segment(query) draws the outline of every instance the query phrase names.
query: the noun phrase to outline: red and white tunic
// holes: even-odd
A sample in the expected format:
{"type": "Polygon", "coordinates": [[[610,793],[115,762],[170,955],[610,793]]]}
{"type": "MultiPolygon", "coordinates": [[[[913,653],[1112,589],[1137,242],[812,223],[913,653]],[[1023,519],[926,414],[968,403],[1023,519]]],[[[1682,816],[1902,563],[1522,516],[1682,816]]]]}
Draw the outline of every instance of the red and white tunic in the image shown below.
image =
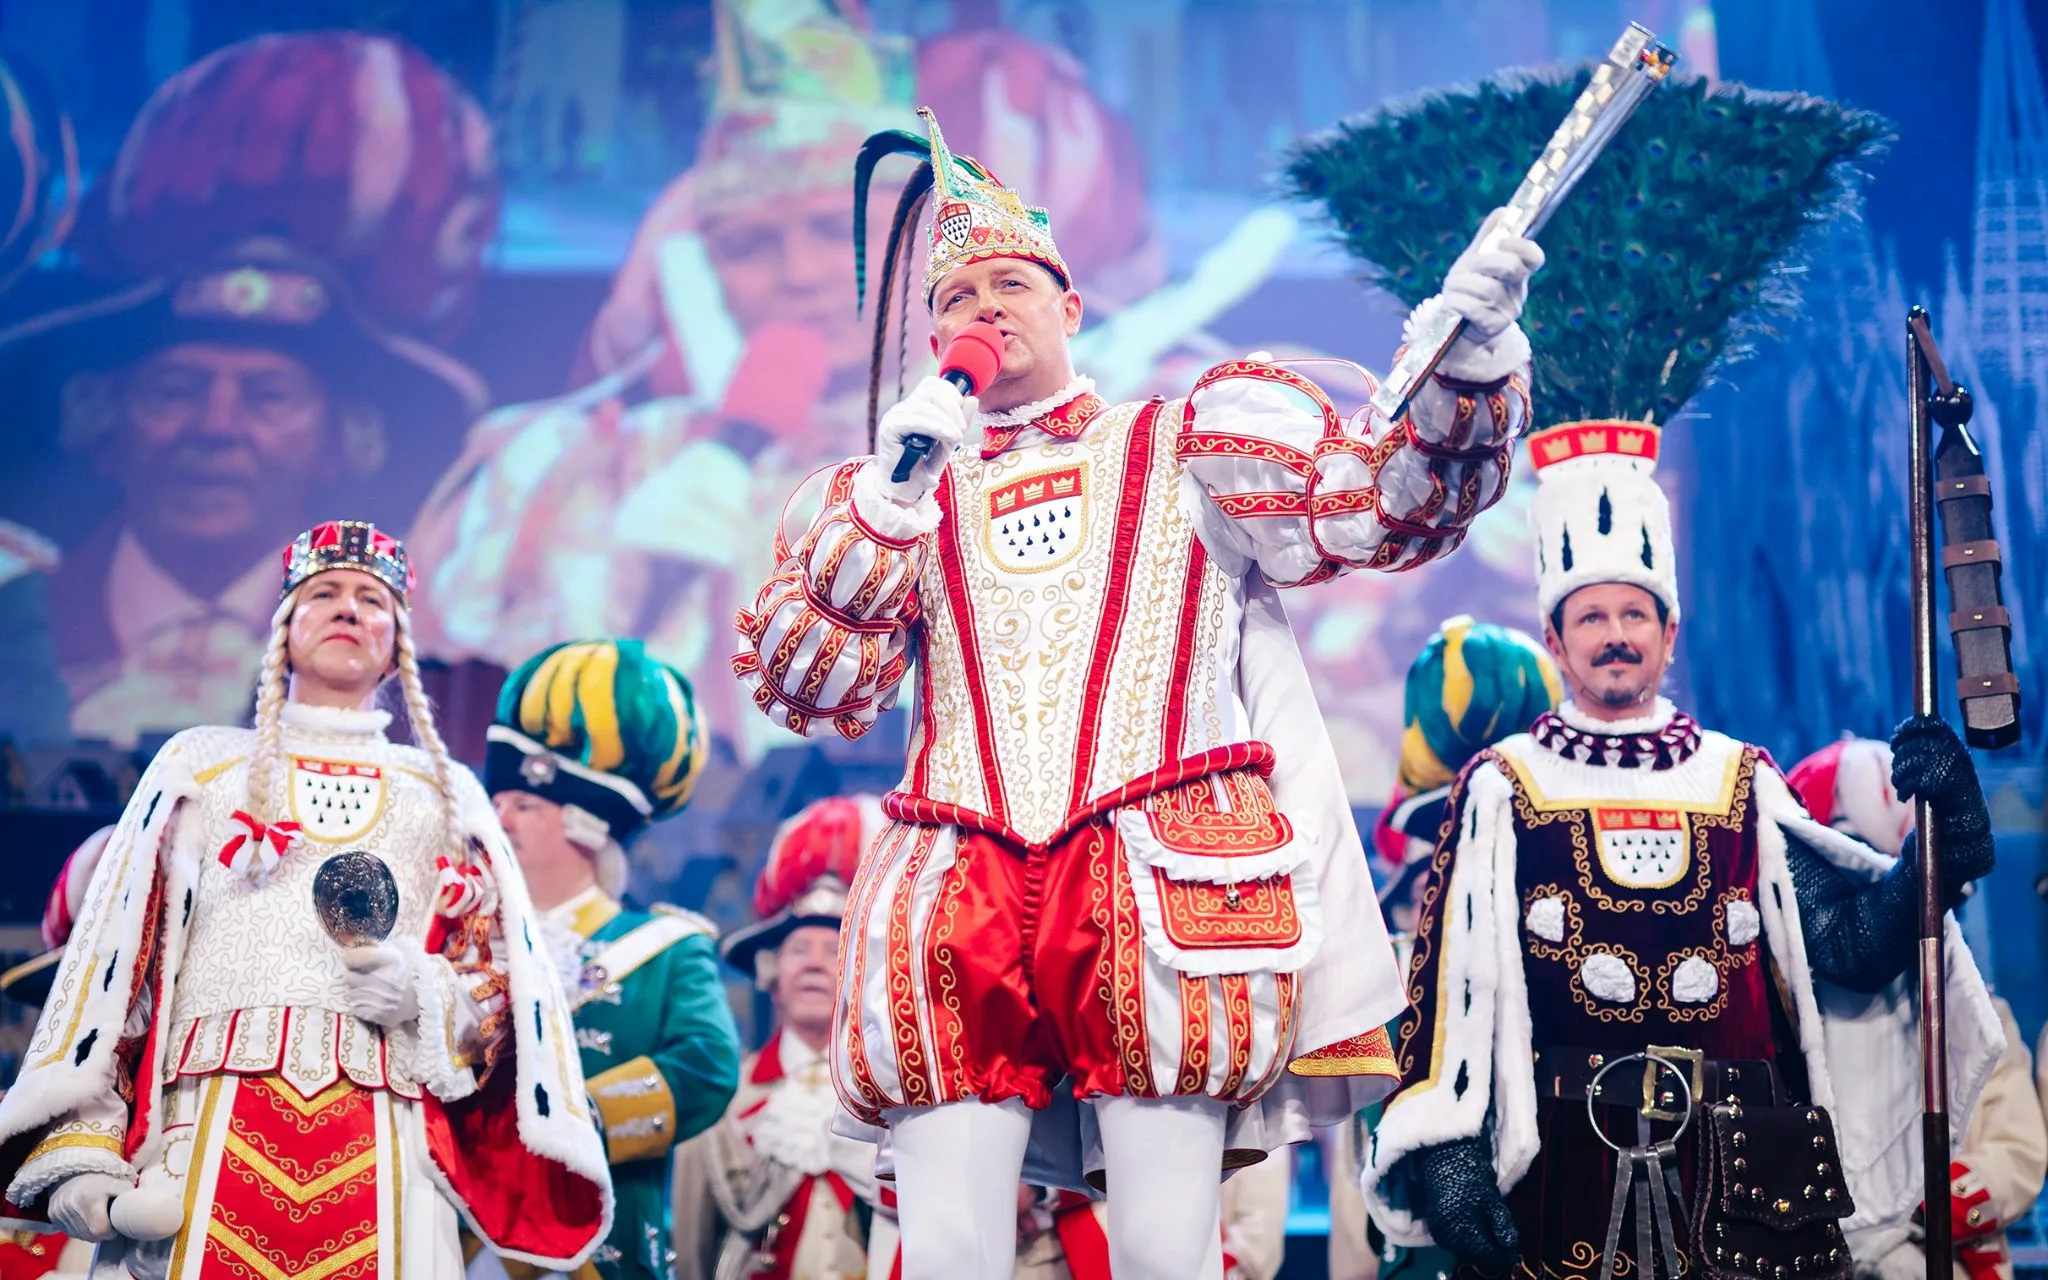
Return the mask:
{"type": "Polygon", "coordinates": [[[1505,485],[1509,445],[1528,417],[1525,372],[1480,385],[1437,379],[1401,422],[1355,431],[1311,382],[1272,363],[1244,359],[1210,369],[1186,400],[1104,405],[1084,378],[1050,401],[983,422],[984,440],[955,458],[935,494],[909,507],[884,494],[877,464],[860,458],[821,474],[823,511],[778,550],[779,568],[737,623],[744,641],[733,665],[761,709],[799,733],[828,723],[848,738],[863,734],[918,660],[918,706],[907,774],[884,808],[897,823],[870,851],[847,916],[835,1077],[850,1111],[872,1122],[890,1107],[1013,1095],[1042,1106],[1050,1081],[1072,1074],[1079,1093],[1197,1093],[1249,1103],[1284,1074],[1388,1074],[1393,1067],[1377,1029],[1404,1004],[1326,736],[1271,588],[1320,581],[1357,567],[1401,571],[1446,553],[1505,485]],[[1329,933],[1346,940],[1339,956],[1319,954],[1329,933]]]}
{"type": "MultiPolygon", "coordinates": [[[[285,811],[267,828],[243,812],[258,735],[251,729],[206,726],[184,731],[160,749],[99,858],[18,1080],[0,1104],[0,1132],[14,1156],[0,1161],[7,1199],[0,1215],[33,1222],[50,1190],[85,1172],[134,1181],[146,1199],[183,1207],[177,1235],[127,1255],[141,1273],[152,1249],[170,1280],[277,1274],[422,1278],[460,1272],[459,1213],[512,1257],[548,1267],[578,1267],[605,1238],[612,1201],[607,1168],[591,1122],[568,1009],[533,940],[540,935],[506,839],[477,780],[457,767],[452,814],[426,753],[386,740],[389,713],[286,703],[280,729],[285,811]],[[410,978],[418,1015],[385,1029],[350,1012],[340,948],[320,924],[312,889],[322,866],[345,851],[380,860],[399,891],[391,944],[413,951],[410,978]],[[259,848],[281,854],[266,870],[244,870],[259,848]]],[[[123,1270],[114,1243],[103,1247],[100,1266],[123,1270]]]]}

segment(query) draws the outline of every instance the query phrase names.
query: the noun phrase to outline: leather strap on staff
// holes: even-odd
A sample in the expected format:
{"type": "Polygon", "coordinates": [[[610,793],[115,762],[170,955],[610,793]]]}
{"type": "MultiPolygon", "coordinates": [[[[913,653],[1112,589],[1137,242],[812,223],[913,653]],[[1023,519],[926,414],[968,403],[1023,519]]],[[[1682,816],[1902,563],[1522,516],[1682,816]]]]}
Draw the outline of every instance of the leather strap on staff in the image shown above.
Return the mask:
{"type": "Polygon", "coordinates": [[[1956,610],[1949,615],[1949,630],[1952,635],[1968,631],[1996,629],[2011,630],[2011,620],[2006,607],[1993,605],[1967,610],[1956,610]]]}

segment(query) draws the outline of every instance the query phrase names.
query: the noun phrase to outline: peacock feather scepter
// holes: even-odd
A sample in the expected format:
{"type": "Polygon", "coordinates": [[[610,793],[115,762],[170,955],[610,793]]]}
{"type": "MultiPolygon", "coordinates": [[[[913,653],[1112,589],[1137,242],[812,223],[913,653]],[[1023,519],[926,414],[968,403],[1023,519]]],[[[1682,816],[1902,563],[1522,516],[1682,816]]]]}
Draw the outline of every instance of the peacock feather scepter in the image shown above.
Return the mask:
{"type": "MultiPolygon", "coordinates": [[[[1617,144],[1601,153],[1542,233],[1548,263],[1533,279],[1522,322],[1532,343],[1536,426],[1591,420],[1669,421],[1718,370],[1739,359],[1774,319],[1794,310],[1803,229],[1852,212],[1863,167],[1880,154],[1891,133],[1883,117],[1824,99],[1674,75],[1635,111],[1617,144]]],[[[1434,92],[1376,110],[1299,141],[1286,155],[1280,181],[1289,196],[1318,207],[1365,278],[1412,308],[1433,293],[1488,211],[1503,204],[1594,73],[1587,68],[1572,74],[1503,73],[1471,87],[1434,92]]]]}

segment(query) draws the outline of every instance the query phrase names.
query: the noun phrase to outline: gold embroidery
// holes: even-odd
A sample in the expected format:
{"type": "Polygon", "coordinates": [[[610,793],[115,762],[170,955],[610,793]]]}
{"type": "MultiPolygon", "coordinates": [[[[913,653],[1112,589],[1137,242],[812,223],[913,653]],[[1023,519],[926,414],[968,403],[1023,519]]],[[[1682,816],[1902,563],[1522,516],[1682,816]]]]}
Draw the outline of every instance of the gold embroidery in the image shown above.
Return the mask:
{"type": "Polygon", "coordinates": [[[1308,1077],[1363,1075],[1397,1075],[1399,1070],[1385,1029],[1374,1030],[1314,1051],[1292,1061],[1288,1068],[1293,1074],[1308,1077]]]}
{"type": "Polygon", "coordinates": [[[1291,876],[1283,875],[1229,885],[1170,879],[1163,870],[1151,869],[1160,904],[1163,932],[1174,946],[1186,949],[1272,948],[1293,946],[1302,939],[1302,923],[1296,909],[1291,876]]]}
{"type": "Polygon", "coordinates": [[[124,1143],[121,1138],[107,1133],[73,1131],[56,1131],[38,1143],[23,1163],[25,1164],[57,1151],[83,1148],[109,1151],[118,1156],[122,1155],[124,1143]]]}
{"type": "Polygon", "coordinates": [[[1729,959],[1718,919],[1716,920],[1716,946],[1683,948],[1670,954],[1659,967],[1656,979],[1656,1007],[1674,1022],[1709,1020],[1720,1016],[1727,1006],[1729,987],[1726,977],[1729,959]],[[1707,962],[1716,969],[1716,994],[1709,1003],[1687,1003],[1677,1001],[1671,992],[1671,982],[1679,966],[1688,958],[1697,956],[1707,962]]]}
{"type": "Polygon", "coordinates": [[[187,1249],[194,1246],[194,1217],[198,1192],[203,1179],[197,1162],[207,1158],[216,1105],[222,1088],[231,1078],[216,1075],[208,1078],[205,1084],[185,1181],[183,1228],[177,1235],[170,1272],[173,1276],[184,1276],[187,1249]]]}
{"type": "Polygon", "coordinates": [[[1293,839],[1293,828],[1286,816],[1279,814],[1266,781],[1253,770],[1241,769],[1203,778],[1155,793],[1146,803],[1146,820],[1152,835],[1167,849],[1179,853],[1220,857],[1260,855],[1283,847],[1293,839]]]}
{"type": "MultiPolygon", "coordinates": [[[[1656,798],[1630,799],[1627,803],[1629,808],[1697,814],[1726,814],[1736,802],[1740,777],[1754,760],[1754,748],[1730,753],[1716,799],[1704,802],[1684,802],[1656,798]]],[[[1580,797],[1555,798],[1546,795],[1524,761],[1506,752],[1494,752],[1491,758],[1505,764],[1520,793],[1525,795],[1533,807],[1540,811],[1569,811],[1604,802],[1580,797]]]]}
{"type": "Polygon", "coordinates": [[[377,1154],[373,1135],[364,1135],[358,1142],[366,1144],[365,1148],[324,1172],[309,1178],[296,1176],[236,1132],[231,1131],[224,1140],[223,1150],[241,1161],[265,1181],[266,1190],[274,1190],[298,1206],[303,1206],[352,1181],[363,1174],[374,1170],[377,1154]]]}
{"type": "Polygon", "coordinates": [[[1213,1030],[1209,978],[1180,974],[1179,981],[1182,1010],[1182,1047],[1180,1071],[1175,1086],[1175,1093],[1183,1095],[1201,1094],[1206,1084],[1210,1062],[1210,1049],[1213,1030]]]}
{"type": "MultiPolygon", "coordinates": [[[[1692,854],[1689,859],[1692,885],[1681,900],[1611,895],[1594,876],[1596,857],[1588,828],[1593,824],[1592,809],[1543,802],[1525,768],[1505,754],[1495,757],[1509,762],[1517,823],[1527,831],[1560,822],[1567,823],[1581,890],[1601,908],[1619,913],[1648,911],[1660,915],[1683,916],[1697,909],[1707,895],[1709,876],[1707,853],[1708,830],[1731,824],[1729,812],[1713,813],[1698,807],[1647,802],[1628,806],[1633,810],[1691,815],[1692,854]]],[[[1749,788],[1749,771],[1741,765],[1747,754],[1739,752],[1729,773],[1733,781],[1728,792],[1736,804],[1731,819],[1739,827],[1749,788]]],[[[1623,883],[1608,876],[1603,861],[1600,876],[1621,889],[1623,883]]],[[[1683,873],[1670,884],[1683,881],[1683,873]]]]}
{"type": "Polygon", "coordinates": [[[352,1266],[376,1252],[378,1240],[374,1232],[310,1268],[297,1272],[284,1271],[218,1220],[208,1223],[207,1237],[232,1254],[263,1280],[324,1280],[352,1266]]]}
{"type": "MultiPolygon", "coordinates": [[[[959,924],[960,895],[941,891],[929,929],[928,953],[932,964],[927,977],[928,992],[935,987],[937,996],[932,1029],[935,1060],[942,1040],[947,1050],[947,1061],[934,1063],[939,1072],[950,1075],[950,1083],[942,1077],[941,1096],[951,1101],[967,1095],[967,1078],[965,1018],[959,992],[960,985],[953,936],[959,924]],[[941,1036],[941,1009],[946,1027],[941,1036]]],[[[944,880],[957,884],[973,884],[974,844],[961,844],[956,833],[954,863],[944,880]]]]}
{"type": "Polygon", "coordinates": [[[1128,871],[1128,861],[1108,836],[1108,828],[1099,824],[1089,827],[1086,846],[1079,851],[1092,865],[1105,867],[1114,901],[1104,935],[1111,966],[1113,1001],[1108,1007],[1124,1068],[1126,1094],[1135,1097],[1156,1097],[1159,1091],[1152,1079],[1144,988],[1145,951],[1141,939],[1137,904],[1128,871]]]}
{"type": "Polygon", "coordinates": [[[193,781],[200,785],[204,785],[246,759],[246,756],[236,756],[193,773],[193,781]]]}
{"type": "MultiPolygon", "coordinates": [[[[1411,1078],[1415,1069],[1413,1035],[1429,993],[1424,981],[1433,961],[1440,972],[1450,957],[1449,921],[1442,930],[1435,927],[1440,903],[1450,881],[1450,868],[1460,841],[1453,832],[1453,837],[1440,841],[1427,876],[1418,915],[1408,977],[1409,1010],[1402,1015],[1399,1036],[1399,1065],[1403,1080],[1411,1078]]],[[[1401,1097],[1411,1097],[1434,1087],[1438,1083],[1448,1025],[1449,994],[1439,982],[1432,1017],[1432,1038],[1427,1075],[1404,1091],[1401,1097]]],[[[1447,805],[1447,815],[1462,817],[1469,798],[1462,778],[1454,784],[1447,805]]]]}
{"type": "Polygon", "coordinates": [[[1575,1001],[1597,1020],[1605,1022],[1641,1023],[1645,1018],[1651,972],[1631,949],[1611,943],[1586,944],[1583,919],[1578,902],[1566,891],[1553,883],[1534,887],[1523,898],[1523,932],[1527,949],[1534,955],[1566,965],[1569,973],[1568,987],[1575,1001]],[[1628,965],[1635,977],[1635,999],[1625,1004],[1596,999],[1583,985],[1582,964],[1592,954],[1608,954],[1628,965]],[[1537,899],[1554,896],[1564,903],[1567,931],[1562,942],[1552,943],[1529,932],[1525,926],[1529,908],[1537,899]]]}

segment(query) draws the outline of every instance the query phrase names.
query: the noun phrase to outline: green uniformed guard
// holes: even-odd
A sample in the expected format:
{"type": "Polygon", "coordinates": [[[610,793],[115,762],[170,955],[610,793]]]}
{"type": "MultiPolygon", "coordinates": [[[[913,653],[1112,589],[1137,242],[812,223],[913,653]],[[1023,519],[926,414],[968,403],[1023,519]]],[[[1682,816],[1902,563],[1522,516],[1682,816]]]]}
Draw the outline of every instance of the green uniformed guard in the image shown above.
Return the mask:
{"type": "Polygon", "coordinates": [[[610,1238],[575,1280],[668,1280],[672,1270],[669,1180],[671,1148],[717,1121],[737,1088],[741,1050],[720,974],[714,927],[700,916],[659,904],[649,913],[622,906],[627,867],[624,845],[641,829],[684,808],[704,761],[704,744],[689,685],[675,670],[648,657],[637,640],[594,640],[558,644],[526,662],[506,680],[489,734],[485,780],[519,860],[572,1007],[583,1068],[610,1159],[617,1206],[610,1238]]]}

